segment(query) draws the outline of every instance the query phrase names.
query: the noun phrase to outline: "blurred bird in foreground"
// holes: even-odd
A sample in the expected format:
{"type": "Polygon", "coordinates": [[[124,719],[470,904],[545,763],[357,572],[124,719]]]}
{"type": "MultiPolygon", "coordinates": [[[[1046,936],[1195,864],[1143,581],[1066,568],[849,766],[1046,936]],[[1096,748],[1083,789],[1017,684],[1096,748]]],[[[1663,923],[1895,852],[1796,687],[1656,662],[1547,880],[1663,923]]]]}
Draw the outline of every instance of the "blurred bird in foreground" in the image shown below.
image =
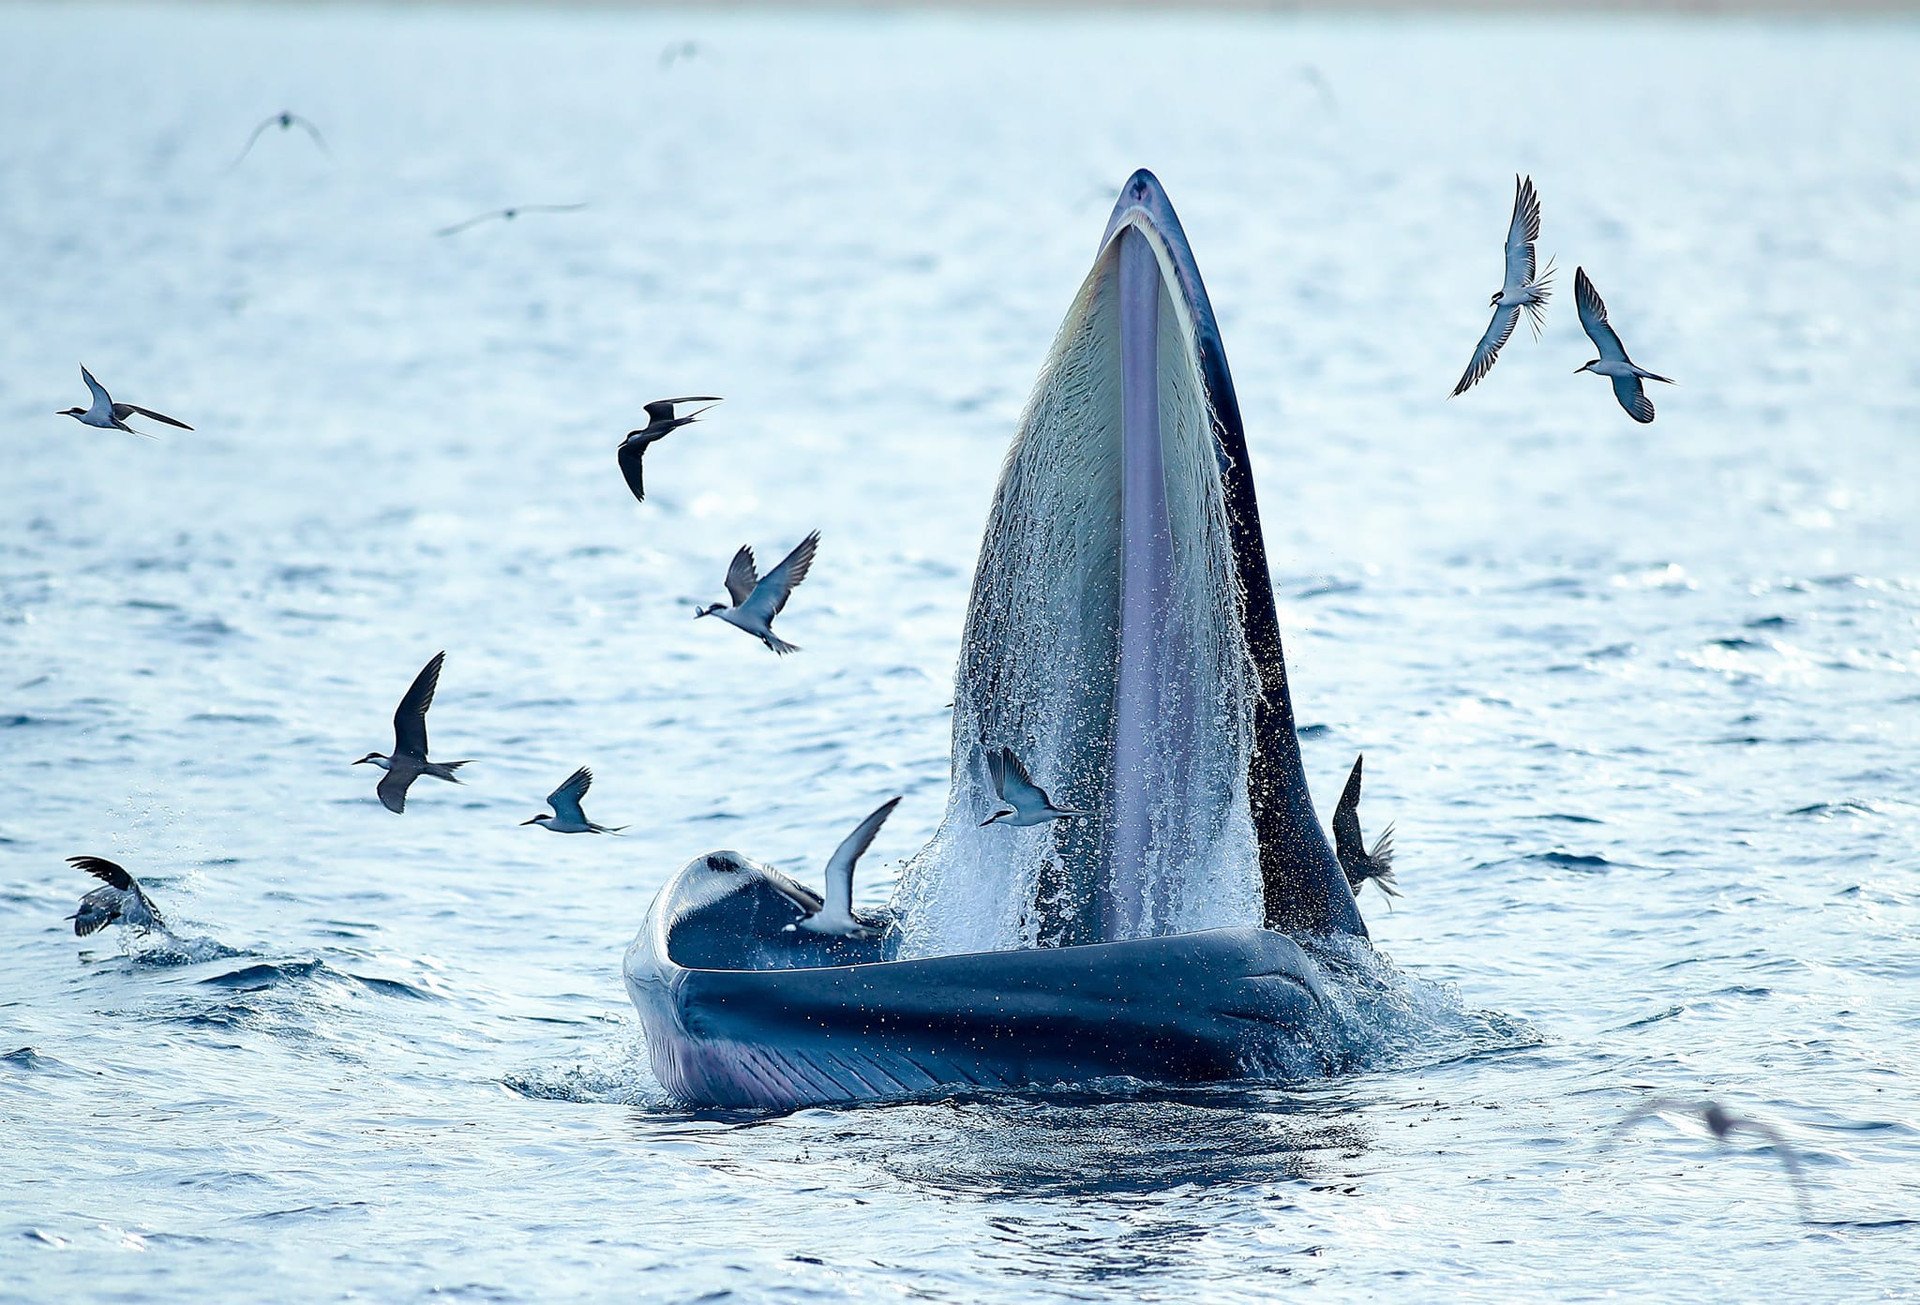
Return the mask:
{"type": "Polygon", "coordinates": [[[1789,1174],[1802,1220],[1807,1219],[1809,1208],[1804,1172],[1797,1152],[1776,1127],[1763,1121],[1735,1114],[1713,1100],[1687,1100],[1654,1096],[1638,1104],[1615,1124],[1608,1140],[1608,1147],[1622,1134],[1648,1119],[1674,1114],[1698,1117],[1716,1140],[1726,1143],[1735,1132],[1748,1132],[1764,1140],[1789,1174]]]}

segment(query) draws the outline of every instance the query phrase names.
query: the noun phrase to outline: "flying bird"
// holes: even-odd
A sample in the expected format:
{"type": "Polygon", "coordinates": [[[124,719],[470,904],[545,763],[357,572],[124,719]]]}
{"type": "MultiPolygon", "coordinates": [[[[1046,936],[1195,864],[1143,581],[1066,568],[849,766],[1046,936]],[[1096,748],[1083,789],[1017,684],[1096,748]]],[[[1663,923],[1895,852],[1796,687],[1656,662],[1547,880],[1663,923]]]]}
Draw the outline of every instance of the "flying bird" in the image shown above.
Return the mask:
{"type": "Polygon", "coordinates": [[[743,545],[732,560],[725,581],[733,606],[717,603],[695,611],[695,618],[712,615],[760,638],[774,653],[783,655],[800,650],[771,633],[771,621],[783,610],[794,588],[806,578],[817,550],[819,531],[810,532],[765,578],[758,577],[752,547],[743,545]]]}
{"type": "Polygon", "coordinates": [[[324,155],[332,156],[319,130],[310,120],[289,111],[282,111],[265,119],[254,129],[241,153],[228,168],[236,168],[248,155],[261,136],[272,127],[277,126],[283,130],[289,130],[297,125],[305,131],[324,155]]]}
{"type": "Polygon", "coordinates": [[[880,829],[901,799],[896,796],[867,816],[836,848],[826,867],[823,905],[795,924],[796,929],[835,936],[874,937],[880,930],[857,920],[852,911],[852,883],[857,862],[870,846],[880,829]]]}
{"type": "Polygon", "coordinates": [[[1056,807],[1045,791],[1034,783],[1026,767],[1011,749],[1004,746],[987,752],[988,769],[995,795],[1002,805],[991,813],[981,826],[1000,822],[1017,827],[1033,826],[1064,818],[1084,816],[1085,812],[1077,809],[1056,807]]]}
{"type": "Polygon", "coordinates": [[[1621,407],[1636,421],[1644,424],[1654,421],[1655,408],[1644,392],[1643,379],[1675,384],[1671,379],[1641,368],[1629,358],[1617,333],[1610,325],[1605,305],[1582,268],[1577,267],[1575,285],[1576,305],[1582,326],[1601,356],[1584,364],[1576,373],[1590,371],[1610,378],[1615,395],[1621,407]]]}
{"type": "Polygon", "coordinates": [[[455,771],[471,761],[437,762],[429,760],[426,715],[432,703],[445,656],[444,651],[435,655],[420,671],[402,699],[394,715],[395,746],[391,757],[373,751],[352,764],[375,764],[386,772],[375,790],[385,808],[395,813],[404,812],[407,793],[412,783],[423,774],[451,782],[460,783],[455,771]]]}
{"type": "Polygon", "coordinates": [[[540,212],[567,212],[579,210],[589,206],[584,202],[566,204],[544,204],[523,205],[486,212],[438,230],[435,234],[442,237],[454,235],[469,228],[491,220],[513,220],[522,214],[540,212]]]}
{"type": "Polygon", "coordinates": [[[1459,396],[1486,376],[1511,336],[1521,312],[1526,311],[1537,338],[1542,324],[1554,269],[1550,263],[1545,272],[1536,277],[1536,245],[1540,227],[1540,203],[1530,177],[1516,177],[1516,194],[1505,246],[1505,275],[1502,288],[1491,297],[1492,318],[1453,394],[1459,396]]]}
{"type": "Polygon", "coordinates": [[[645,427],[628,431],[618,449],[618,461],[625,480],[636,500],[643,502],[645,497],[642,475],[642,461],[646,449],[674,429],[693,422],[721,400],[718,396],[685,396],[680,398],[660,399],[643,405],[650,422],[645,427]],[[683,416],[675,416],[675,405],[698,402],[708,405],[683,416]]]}
{"type": "Polygon", "coordinates": [[[1726,1143],[1734,1132],[1748,1132],[1763,1139],[1782,1163],[1794,1188],[1797,1203],[1804,1220],[1808,1212],[1805,1175],[1798,1154],[1778,1128],[1763,1121],[1733,1113],[1713,1100],[1685,1100],[1656,1097],[1641,1102],[1615,1124],[1608,1145],[1621,1134],[1650,1118],[1672,1113],[1698,1117],[1716,1140],[1726,1143]]]}
{"type": "Polygon", "coordinates": [[[609,834],[617,833],[626,827],[609,827],[598,824],[587,818],[582,808],[582,801],[593,781],[593,775],[589,767],[581,766],[547,797],[547,801],[554,814],[541,813],[521,824],[537,824],[553,832],[609,834]]]}
{"type": "Polygon", "coordinates": [[[88,892],[82,899],[76,915],[67,918],[73,921],[75,936],[86,937],[109,925],[118,923],[144,931],[167,928],[164,921],[133,875],[112,861],[90,856],[66,858],[72,866],[105,882],[104,886],[88,892]]]}
{"type": "Polygon", "coordinates": [[[678,62],[691,60],[699,56],[702,52],[699,44],[691,39],[669,43],[661,51],[659,57],[659,65],[663,70],[670,69],[678,62]]]}
{"type": "Polygon", "coordinates": [[[131,415],[143,416],[188,431],[194,429],[180,421],[153,410],[127,403],[115,402],[107,391],[82,364],[81,374],[92,395],[91,406],[84,409],[76,406],[60,411],[55,415],[68,415],[89,426],[104,429],[115,429],[149,438],[155,438],[145,432],[136,430],[125,423],[125,418],[131,415]]]}
{"type": "Polygon", "coordinates": [[[1332,819],[1337,858],[1355,895],[1370,880],[1388,897],[1399,896],[1393,869],[1393,825],[1389,824],[1368,851],[1364,843],[1358,813],[1362,782],[1363,756],[1359,756],[1354,763],[1332,819]]]}

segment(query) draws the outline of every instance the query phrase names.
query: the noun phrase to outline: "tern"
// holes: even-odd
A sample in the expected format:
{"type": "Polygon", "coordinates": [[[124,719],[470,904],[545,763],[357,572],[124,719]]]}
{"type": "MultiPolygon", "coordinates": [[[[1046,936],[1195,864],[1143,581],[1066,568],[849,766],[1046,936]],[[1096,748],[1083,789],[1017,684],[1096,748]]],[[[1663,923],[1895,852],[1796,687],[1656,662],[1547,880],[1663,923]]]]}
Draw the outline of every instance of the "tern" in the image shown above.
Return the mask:
{"type": "Polygon", "coordinates": [[[386,773],[377,786],[377,794],[384,807],[395,813],[403,813],[409,787],[422,774],[458,784],[456,770],[471,761],[437,762],[429,761],[426,713],[432,704],[445,654],[439,652],[422,668],[399,704],[393,719],[395,738],[394,752],[390,757],[372,751],[352,764],[376,764],[386,773]]]}
{"type": "Polygon", "coordinates": [[[1502,288],[1491,297],[1492,318],[1453,394],[1459,396],[1486,376],[1513,332],[1522,309],[1526,310],[1537,339],[1550,293],[1550,282],[1555,270],[1550,263],[1545,272],[1536,277],[1536,245],[1540,227],[1540,203],[1530,177],[1516,177],[1515,200],[1505,247],[1505,275],[1502,288]]]}
{"type": "Polygon", "coordinates": [[[1026,767],[1010,748],[1003,747],[987,752],[988,769],[996,796],[1003,805],[982,822],[983,826],[999,822],[1018,827],[1033,826],[1065,818],[1084,816],[1085,812],[1077,809],[1056,807],[1045,791],[1034,783],[1026,767]]]}
{"type": "Polygon", "coordinates": [[[628,431],[618,449],[618,462],[627,484],[636,500],[644,502],[645,495],[642,474],[642,461],[646,449],[674,429],[693,422],[723,399],[716,396],[685,396],[677,398],[655,400],[643,406],[650,422],[645,427],[628,431]],[[703,403],[708,405],[683,416],[675,416],[675,406],[687,403],[703,403]]]}
{"type": "Polygon", "coordinates": [[[771,621],[782,611],[795,587],[807,577],[817,549],[819,531],[810,532],[767,576],[759,579],[751,546],[742,546],[733,558],[725,581],[733,606],[717,603],[695,611],[695,618],[712,615],[760,638],[774,653],[783,655],[800,650],[771,633],[771,621]]]}
{"type": "Polygon", "coordinates": [[[1621,1134],[1648,1119],[1670,1113],[1691,1115],[1699,1118],[1716,1140],[1726,1143],[1734,1132],[1750,1132],[1766,1141],[1787,1172],[1803,1219],[1809,1214],[1805,1176],[1798,1154],[1779,1129],[1763,1121],[1736,1114],[1712,1100],[1683,1100],[1655,1096],[1642,1102],[1614,1124],[1607,1146],[1621,1134]]]}
{"type": "Polygon", "coordinates": [[[1389,824],[1369,850],[1365,846],[1358,815],[1364,756],[1358,756],[1353,766],[1333,816],[1332,823],[1337,857],[1351,888],[1357,894],[1369,879],[1388,897],[1399,896],[1393,869],[1393,825],[1389,824]]]}
{"type": "Polygon", "coordinates": [[[126,425],[124,419],[131,415],[139,415],[188,431],[194,429],[182,422],[158,412],[136,405],[114,401],[109,393],[82,364],[81,375],[91,393],[92,399],[90,408],[73,407],[60,411],[55,415],[68,415],[89,426],[104,429],[115,429],[149,438],[155,437],[126,425]]]}
{"type": "Polygon", "coordinates": [[[1600,357],[1585,364],[1575,372],[1591,372],[1611,378],[1613,390],[1621,407],[1638,423],[1651,423],[1655,416],[1654,404],[1645,396],[1642,380],[1653,380],[1674,385],[1671,379],[1641,368],[1629,358],[1618,335],[1609,323],[1606,306],[1582,268],[1577,267],[1575,285],[1576,306],[1582,326],[1600,353],[1600,357]]]}
{"type": "Polygon", "coordinates": [[[615,834],[627,827],[609,827],[598,824],[587,818],[582,808],[582,801],[594,781],[591,769],[582,765],[549,795],[547,801],[554,814],[541,813],[521,824],[536,824],[553,832],[574,833],[615,834]]]}
{"type": "Polygon", "coordinates": [[[66,858],[72,866],[103,881],[105,886],[90,891],[82,899],[77,913],[71,918],[76,936],[85,937],[109,925],[118,923],[144,931],[166,928],[164,920],[133,876],[119,865],[106,859],[88,856],[66,858]]]}
{"type": "Polygon", "coordinates": [[[795,924],[796,929],[833,936],[874,937],[880,930],[855,918],[852,909],[852,883],[857,862],[870,846],[880,829],[902,798],[896,796],[872,812],[839,844],[826,866],[824,900],[816,910],[795,924]]]}
{"type": "Polygon", "coordinates": [[[525,213],[544,212],[568,212],[583,209],[589,206],[584,202],[566,204],[541,204],[523,205],[486,212],[438,230],[435,234],[442,237],[454,235],[469,228],[491,220],[501,220],[510,221],[525,213]]]}
{"type": "Polygon", "coordinates": [[[259,139],[266,131],[275,126],[287,131],[297,125],[305,131],[324,155],[331,157],[331,153],[318,129],[312,122],[297,114],[286,110],[265,119],[254,129],[241,153],[228,168],[234,168],[243,162],[259,139]]]}

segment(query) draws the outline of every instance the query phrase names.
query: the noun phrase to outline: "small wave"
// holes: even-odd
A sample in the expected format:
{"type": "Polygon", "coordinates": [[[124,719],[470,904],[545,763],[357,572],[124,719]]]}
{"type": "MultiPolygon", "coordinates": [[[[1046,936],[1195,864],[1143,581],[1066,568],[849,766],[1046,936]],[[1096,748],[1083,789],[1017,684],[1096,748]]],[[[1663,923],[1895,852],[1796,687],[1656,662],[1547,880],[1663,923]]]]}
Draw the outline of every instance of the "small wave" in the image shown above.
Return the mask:
{"type": "Polygon", "coordinates": [[[520,1096],[532,1100],[667,1108],[674,1104],[653,1076],[647,1057],[643,1036],[636,1030],[621,1043],[598,1054],[570,1062],[518,1071],[502,1076],[501,1084],[520,1096]]]}
{"type": "Polygon", "coordinates": [[[259,962],[199,980],[200,984],[239,993],[261,992],[287,985],[328,984],[345,987],[357,987],[380,995],[423,1001],[439,1000],[437,994],[405,981],[386,977],[364,975],[334,968],[318,957],[295,960],[259,962]]]}
{"type": "Polygon", "coordinates": [[[0,1064],[12,1069],[33,1072],[55,1071],[67,1068],[63,1061],[39,1053],[33,1046],[23,1046],[0,1055],[0,1064]]]}
{"type": "Polygon", "coordinates": [[[173,967],[191,965],[249,955],[244,949],[236,949],[210,936],[181,937],[162,930],[143,935],[127,931],[122,945],[129,958],[140,965],[159,967],[173,967]]]}

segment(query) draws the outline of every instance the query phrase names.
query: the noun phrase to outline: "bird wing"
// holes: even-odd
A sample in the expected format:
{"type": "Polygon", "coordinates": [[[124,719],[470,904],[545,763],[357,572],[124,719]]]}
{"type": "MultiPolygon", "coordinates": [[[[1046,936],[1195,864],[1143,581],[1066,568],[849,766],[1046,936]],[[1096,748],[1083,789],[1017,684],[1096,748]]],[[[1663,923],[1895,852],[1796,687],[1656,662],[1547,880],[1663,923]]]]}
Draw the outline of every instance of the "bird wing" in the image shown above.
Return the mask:
{"type": "Polygon", "coordinates": [[[1481,380],[1493,366],[1501,350],[1513,333],[1521,310],[1519,304],[1495,308],[1487,330],[1478,343],[1470,362],[1453,392],[1454,397],[1463,393],[1481,380]]]}
{"type": "Polygon", "coordinates": [[[726,578],[725,584],[734,608],[743,607],[751,598],[758,583],[758,575],[754,556],[750,546],[742,546],[731,561],[726,578]]]}
{"type": "Polygon", "coordinates": [[[156,411],[128,403],[114,403],[113,408],[114,417],[124,419],[127,415],[136,414],[185,430],[192,431],[193,427],[156,411]]]}
{"type": "Polygon", "coordinates": [[[436,231],[435,235],[444,237],[453,235],[486,221],[501,218],[504,214],[504,210],[495,210],[480,214],[436,231]]]}
{"type": "Polygon", "coordinates": [[[75,915],[67,918],[73,920],[75,936],[86,937],[120,919],[122,907],[128,898],[127,894],[113,887],[102,887],[91,891],[84,896],[75,915]]]}
{"type": "Polygon", "coordinates": [[[1786,1167],[1797,1185],[1804,1178],[1797,1152],[1778,1129],[1763,1121],[1741,1116],[1729,1115],[1728,1120],[1728,1131],[1748,1131],[1767,1141],[1786,1167]]]}
{"type": "Polygon", "coordinates": [[[1002,747],[1000,751],[1003,770],[1002,797],[1017,807],[1028,805],[1035,801],[1049,808],[1053,805],[1047,793],[1033,781],[1025,765],[1010,748],[1002,747]]]}
{"type": "Polygon", "coordinates": [[[137,884],[133,877],[121,866],[109,860],[91,856],[67,857],[69,865],[101,880],[115,889],[122,891],[137,891],[137,884]]]}
{"type": "MultiPolygon", "coordinates": [[[[1394,855],[1393,840],[1395,829],[1394,824],[1389,823],[1377,838],[1367,854],[1368,859],[1382,876],[1391,876],[1394,855]]],[[[1382,887],[1387,887],[1383,882],[1382,887]]]]}
{"type": "MultiPolygon", "coordinates": [[[[423,760],[428,756],[428,739],[425,717],[432,704],[445,654],[443,650],[434,656],[419,672],[398,706],[394,718],[396,756],[407,756],[423,760]]],[[[404,795],[404,783],[398,791],[404,795]]]]}
{"type": "Polygon", "coordinates": [[[530,204],[514,206],[514,211],[521,213],[532,212],[559,212],[576,211],[589,207],[585,201],[565,204],[530,204]]]}
{"type": "Polygon", "coordinates": [[[81,370],[83,378],[92,396],[94,407],[104,407],[110,412],[114,406],[111,397],[105,389],[93,376],[83,364],[81,370]]]}
{"type": "Polygon", "coordinates": [[[1337,857],[1343,867],[1356,863],[1366,854],[1358,814],[1358,806],[1362,787],[1363,755],[1356,758],[1334,812],[1332,822],[1337,857]]]}
{"type": "Polygon", "coordinates": [[[1651,400],[1647,398],[1642,381],[1636,376],[1616,376],[1611,378],[1613,390],[1619,403],[1634,420],[1643,424],[1653,422],[1656,410],[1651,400]]]}
{"type": "Polygon", "coordinates": [[[738,606],[763,611],[765,619],[770,620],[784,609],[793,589],[806,578],[814,559],[819,539],[819,531],[813,531],[805,538],[774,568],[755,585],[747,603],[738,606]]]}
{"type": "Polygon", "coordinates": [[[571,818],[585,822],[581,804],[593,781],[593,776],[589,767],[581,766],[547,797],[548,802],[558,816],[571,818]]]}
{"type": "Polygon", "coordinates": [[[274,114],[261,122],[250,135],[244,148],[229,167],[230,169],[238,166],[248,155],[262,134],[270,127],[279,122],[280,114],[274,114]]]}
{"type": "Polygon", "coordinates": [[[396,764],[390,766],[377,785],[376,792],[383,805],[393,813],[403,813],[408,789],[420,773],[413,767],[396,764]]]}
{"type": "Polygon", "coordinates": [[[1582,268],[1577,267],[1575,283],[1576,306],[1583,329],[1597,348],[1603,360],[1626,361],[1627,356],[1620,338],[1609,323],[1606,306],[1582,268]]]}
{"type": "Polygon", "coordinates": [[[683,396],[675,398],[658,399],[644,405],[643,408],[651,422],[670,421],[675,418],[675,407],[680,404],[695,402],[717,403],[723,400],[718,396],[683,396]]]}
{"type": "Polygon", "coordinates": [[[625,481],[636,500],[644,503],[643,460],[646,447],[651,441],[635,439],[630,437],[619,446],[617,457],[625,481]]]}
{"type": "Polygon", "coordinates": [[[323,153],[331,156],[331,152],[318,128],[312,122],[297,114],[288,115],[291,122],[296,123],[304,129],[323,153]]]}
{"type": "Polygon", "coordinates": [[[1530,177],[1523,179],[1516,176],[1515,200],[1505,245],[1505,289],[1517,290],[1531,284],[1536,270],[1536,243],[1540,229],[1540,203],[1530,177]]]}
{"type": "Polygon", "coordinates": [[[868,849],[882,826],[902,798],[896,796],[872,812],[838,845],[827,864],[825,880],[827,902],[839,902],[851,910],[853,876],[858,860],[868,849]]]}
{"type": "Polygon", "coordinates": [[[1004,800],[1006,796],[1006,767],[1005,758],[1007,751],[1003,748],[988,750],[986,756],[989,775],[996,796],[1004,800]]]}

